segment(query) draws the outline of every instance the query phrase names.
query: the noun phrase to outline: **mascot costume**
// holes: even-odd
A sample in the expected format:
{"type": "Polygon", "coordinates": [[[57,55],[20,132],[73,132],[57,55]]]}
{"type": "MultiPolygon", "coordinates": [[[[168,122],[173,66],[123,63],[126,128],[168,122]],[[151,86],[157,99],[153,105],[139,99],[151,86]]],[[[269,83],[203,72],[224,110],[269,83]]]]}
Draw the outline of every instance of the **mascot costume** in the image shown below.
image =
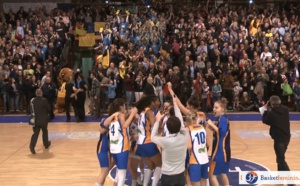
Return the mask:
{"type": "Polygon", "coordinates": [[[68,68],[62,68],[60,71],[58,78],[57,76],[58,84],[60,86],[60,90],[58,91],[57,98],[56,107],[59,113],[61,113],[65,111],[65,93],[66,95],[65,86],[66,82],[67,82],[71,79],[69,78],[74,76],[74,71],[72,69],[68,68]]]}

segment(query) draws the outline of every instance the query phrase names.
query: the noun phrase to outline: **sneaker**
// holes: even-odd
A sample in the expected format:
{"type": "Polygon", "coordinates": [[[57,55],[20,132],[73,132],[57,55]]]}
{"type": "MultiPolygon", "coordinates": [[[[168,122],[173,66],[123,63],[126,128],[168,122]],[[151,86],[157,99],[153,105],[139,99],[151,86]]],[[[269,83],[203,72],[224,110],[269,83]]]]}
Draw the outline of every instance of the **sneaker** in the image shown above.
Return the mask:
{"type": "Polygon", "coordinates": [[[47,146],[45,146],[45,149],[49,149],[49,148],[51,145],[51,141],[49,141],[47,146]]]}
{"type": "Polygon", "coordinates": [[[36,154],[35,149],[34,148],[30,148],[31,155],[32,154],[36,154]]]}
{"type": "Polygon", "coordinates": [[[137,184],[139,185],[143,185],[143,181],[141,176],[139,176],[137,180],[137,184]]]}

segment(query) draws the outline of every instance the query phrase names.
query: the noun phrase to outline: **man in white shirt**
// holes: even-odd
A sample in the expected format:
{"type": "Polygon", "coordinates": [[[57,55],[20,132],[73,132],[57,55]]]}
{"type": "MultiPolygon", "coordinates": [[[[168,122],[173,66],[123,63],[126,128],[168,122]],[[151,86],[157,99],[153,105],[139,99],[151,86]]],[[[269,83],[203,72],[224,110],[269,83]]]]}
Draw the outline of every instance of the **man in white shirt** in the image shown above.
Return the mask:
{"type": "Polygon", "coordinates": [[[272,59],[272,55],[269,51],[269,49],[267,46],[264,48],[264,52],[261,53],[260,58],[261,59],[263,64],[265,65],[265,62],[267,57],[271,57],[272,59]]]}
{"type": "Polygon", "coordinates": [[[153,127],[151,134],[151,140],[155,143],[162,148],[162,171],[161,184],[165,186],[177,185],[178,186],[185,186],[185,176],[184,176],[187,147],[188,134],[185,129],[181,113],[177,104],[175,100],[176,98],[175,94],[173,100],[174,106],[175,116],[169,117],[166,124],[169,132],[169,136],[163,137],[159,136],[158,133],[159,123],[163,116],[160,112],[156,115],[156,121],[153,127]]]}

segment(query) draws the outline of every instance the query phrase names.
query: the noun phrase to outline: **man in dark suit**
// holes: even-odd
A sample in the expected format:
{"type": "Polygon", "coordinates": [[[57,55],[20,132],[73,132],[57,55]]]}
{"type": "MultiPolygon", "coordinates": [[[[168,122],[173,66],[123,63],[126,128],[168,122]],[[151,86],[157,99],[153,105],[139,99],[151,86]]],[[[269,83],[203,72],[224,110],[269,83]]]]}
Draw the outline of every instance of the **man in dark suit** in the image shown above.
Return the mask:
{"type": "Polygon", "coordinates": [[[156,95],[156,90],[154,85],[153,84],[153,79],[150,75],[147,79],[147,82],[144,88],[144,95],[148,96],[151,95],[156,95]]]}
{"type": "Polygon", "coordinates": [[[51,145],[51,141],[48,140],[48,131],[47,126],[48,128],[49,115],[51,111],[51,108],[46,98],[43,98],[43,93],[41,89],[37,89],[36,92],[36,96],[37,97],[33,98],[31,108],[34,114],[35,118],[35,125],[33,128],[33,134],[31,138],[30,146],[30,150],[32,154],[36,154],[35,149],[34,149],[36,145],[38,138],[40,130],[42,130],[43,134],[42,139],[43,137],[43,143],[45,148],[48,149],[51,145]]]}
{"type": "Polygon", "coordinates": [[[52,81],[50,77],[47,77],[46,80],[47,81],[43,84],[41,88],[43,92],[43,95],[46,99],[47,100],[49,105],[51,109],[50,108],[50,112],[48,120],[49,120],[50,117],[50,120],[54,119],[55,115],[54,114],[54,103],[57,91],[56,88],[56,86],[52,81]]]}
{"type": "Polygon", "coordinates": [[[288,165],[285,159],[285,154],[289,144],[291,136],[290,126],[289,109],[286,107],[281,105],[281,101],[279,97],[280,96],[271,96],[269,101],[268,102],[265,106],[261,108],[261,113],[263,113],[262,122],[265,124],[270,126],[270,130],[269,131],[270,135],[274,141],[274,148],[276,156],[276,159],[278,171],[288,171],[290,170],[288,165]]]}

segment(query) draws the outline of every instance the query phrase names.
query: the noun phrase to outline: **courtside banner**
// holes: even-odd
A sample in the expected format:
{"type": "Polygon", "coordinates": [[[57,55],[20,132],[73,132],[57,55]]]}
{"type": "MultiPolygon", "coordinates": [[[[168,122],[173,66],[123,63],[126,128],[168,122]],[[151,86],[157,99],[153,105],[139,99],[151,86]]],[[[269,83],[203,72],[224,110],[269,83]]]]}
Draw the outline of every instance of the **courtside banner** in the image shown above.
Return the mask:
{"type": "Polygon", "coordinates": [[[253,185],[253,184],[257,185],[264,184],[300,184],[300,171],[240,171],[239,174],[239,184],[249,184],[253,185]]]}

